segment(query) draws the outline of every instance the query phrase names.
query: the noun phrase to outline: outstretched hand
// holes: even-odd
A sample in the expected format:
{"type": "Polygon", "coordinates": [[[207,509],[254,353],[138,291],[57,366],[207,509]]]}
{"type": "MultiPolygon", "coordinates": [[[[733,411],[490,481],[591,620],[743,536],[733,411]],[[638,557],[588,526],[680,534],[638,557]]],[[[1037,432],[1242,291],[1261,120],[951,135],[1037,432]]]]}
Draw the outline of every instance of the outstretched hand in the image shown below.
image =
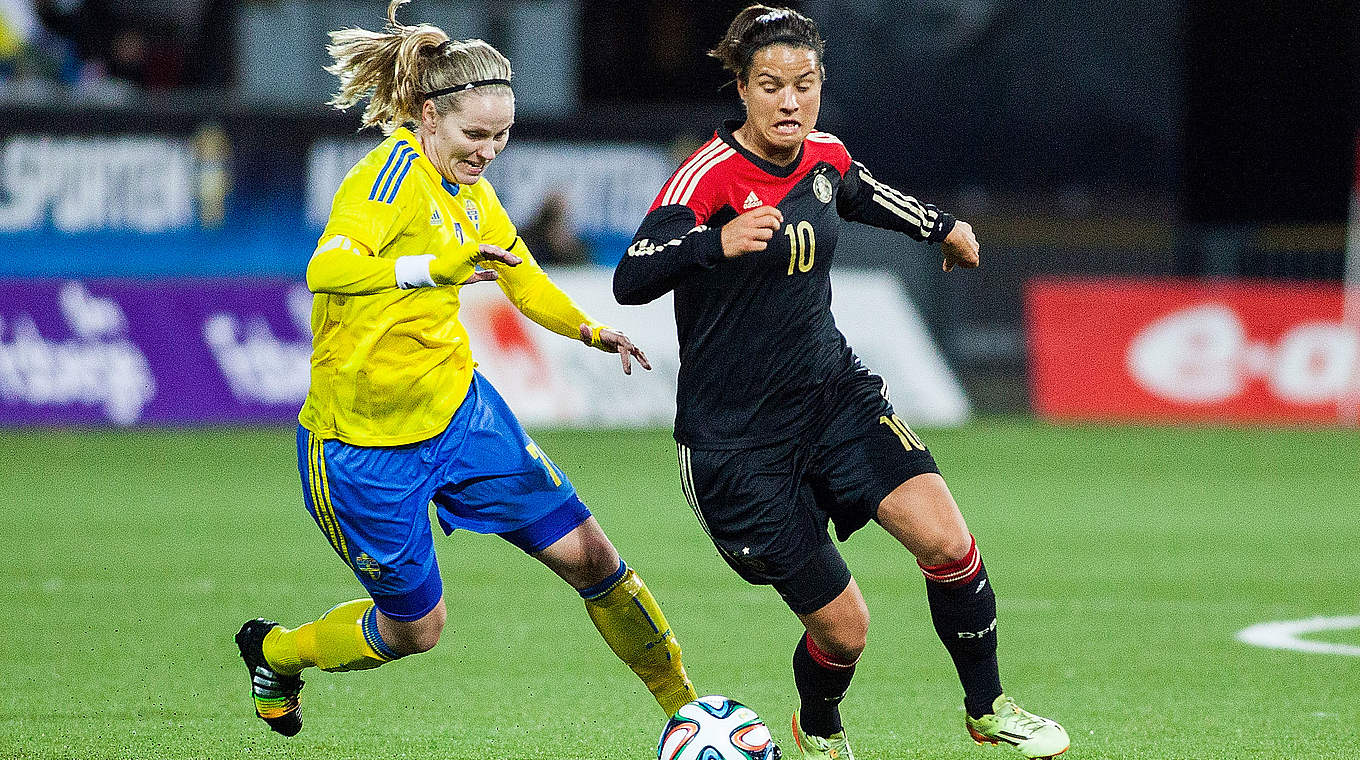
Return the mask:
{"type": "MultiPolygon", "coordinates": [[[[600,342],[606,351],[620,354],[623,371],[626,375],[631,375],[632,367],[632,361],[635,357],[637,361],[644,369],[651,371],[652,367],[641,349],[633,344],[627,336],[620,332],[604,328],[600,333],[600,342]]],[[[594,345],[592,331],[588,324],[582,323],[579,327],[581,340],[587,345],[594,345]]]]}
{"type": "Polygon", "coordinates": [[[963,221],[956,221],[955,226],[941,243],[943,258],[943,271],[950,272],[956,265],[965,268],[977,268],[980,263],[978,242],[970,224],[963,221]]]}
{"type": "Polygon", "coordinates": [[[437,284],[444,285],[450,284],[465,285],[487,281],[495,281],[500,275],[493,269],[475,269],[471,275],[459,281],[452,280],[456,272],[465,271],[464,267],[470,262],[474,267],[481,262],[497,262],[513,267],[523,262],[521,258],[497,246],[488,244],[479,244],[477,253],[467,260],[452,256],[438,258],[430,262],[431,277],[437,284]]]}

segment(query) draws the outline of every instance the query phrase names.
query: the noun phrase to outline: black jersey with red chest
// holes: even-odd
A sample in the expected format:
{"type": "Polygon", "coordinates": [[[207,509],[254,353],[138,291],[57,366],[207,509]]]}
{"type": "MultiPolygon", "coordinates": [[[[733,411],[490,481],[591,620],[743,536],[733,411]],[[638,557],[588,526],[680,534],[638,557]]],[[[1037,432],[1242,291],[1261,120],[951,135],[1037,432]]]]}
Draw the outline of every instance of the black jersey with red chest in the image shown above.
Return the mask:
{"type": "Polygon", "coordinates": [[[939,228],[952,219],[877,182],[852,159],[841,141],[828,133],[814,131],[805,140],[796,159],[785,167],[768,162],[742,147],[731,132],[741,123],[729,122],[684,162],[662,189],[615,273],[615,293],[621,303],[642,303],[673,289],[681,364],[677,393],[676,439],[699,450],[742,448],[787,440],[818,421],[817,410],[842,379],[855,374],[860,364],[835,324],[831,311],[830,270],[843,217],[903,230],[920,239],[935,238],[939,228]],[[784,219],[765,250],[731,258],[723,257],[720,228],[738,215],[764,205],[777,206],[784,219]]]}

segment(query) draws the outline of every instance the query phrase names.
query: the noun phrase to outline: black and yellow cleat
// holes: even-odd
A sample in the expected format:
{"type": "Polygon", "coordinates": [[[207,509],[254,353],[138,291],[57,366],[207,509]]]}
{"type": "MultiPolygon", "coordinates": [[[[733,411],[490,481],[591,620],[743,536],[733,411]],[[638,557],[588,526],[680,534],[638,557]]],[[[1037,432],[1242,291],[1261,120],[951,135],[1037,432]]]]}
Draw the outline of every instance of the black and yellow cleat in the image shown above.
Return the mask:
{"type": "Polygon", "coordinates": [[[299,695],[304,682],[298,675],[282,675],[269,666],[262,650],[262,643],[267,633],[278,625],[275,621],[255,619],[246,622],[234,637],[242,658],[246,665],[251,678],[251,691],[257,716],[266,722],[272,730],[286,736],[295,736],[302,728],[299,695]]]}

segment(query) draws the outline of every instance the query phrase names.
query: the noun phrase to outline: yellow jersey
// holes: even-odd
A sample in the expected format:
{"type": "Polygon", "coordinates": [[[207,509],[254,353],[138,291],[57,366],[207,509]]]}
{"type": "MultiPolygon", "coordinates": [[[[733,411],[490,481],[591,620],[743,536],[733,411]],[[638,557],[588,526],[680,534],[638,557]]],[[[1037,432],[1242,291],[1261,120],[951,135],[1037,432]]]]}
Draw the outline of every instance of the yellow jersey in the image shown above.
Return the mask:
{"type": "Polygon", "coordinates": [[[474,366],[465,329],[458,319],[459,289],[455,286],[398,289],[395,271],[398,257],[429,254],[466,260],[466,276],[472,275],[479,244],[487,243],[509,250],[524,261],[513,268],[494,261],[482,265],[498,270],[498,284],[519,310],[538,323],[564,336],[579,339],[579,324],[590,325],[598,349],[601,325],[590,318],[538,267],[486,178],[470,186],[447,183],[424,154],[416,135],[401,127],[350,170],[334,197],[331,214],[308,270],[308,283],[314,294],[311,322],[313,337],[310,390],[298,418],[301,425],[319,436],[365,446],[401,445],[428,439],[444,430],[467,394],[474,366]]]}

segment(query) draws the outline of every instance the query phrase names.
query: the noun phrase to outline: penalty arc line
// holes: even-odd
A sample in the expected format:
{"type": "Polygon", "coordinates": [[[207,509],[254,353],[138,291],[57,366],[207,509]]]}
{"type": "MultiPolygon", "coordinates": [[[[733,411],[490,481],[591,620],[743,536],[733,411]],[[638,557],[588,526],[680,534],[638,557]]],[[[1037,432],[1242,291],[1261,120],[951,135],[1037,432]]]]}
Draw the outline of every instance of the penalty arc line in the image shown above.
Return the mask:
{"type": "Polygon", "coordinates": [[[1306,634],[1322,631],[1360,628],[1360,616],[1343,616],[1339,617],[1316,617],[1300,620],[1266,622],[1253,625],[1236,633],[1236,638],[1242,642],[1262,647],[1315,653],[1334,654],[1360,657],[1360,646],[1346,644],[1312,641],[1300,637],[1306,634]]]}

